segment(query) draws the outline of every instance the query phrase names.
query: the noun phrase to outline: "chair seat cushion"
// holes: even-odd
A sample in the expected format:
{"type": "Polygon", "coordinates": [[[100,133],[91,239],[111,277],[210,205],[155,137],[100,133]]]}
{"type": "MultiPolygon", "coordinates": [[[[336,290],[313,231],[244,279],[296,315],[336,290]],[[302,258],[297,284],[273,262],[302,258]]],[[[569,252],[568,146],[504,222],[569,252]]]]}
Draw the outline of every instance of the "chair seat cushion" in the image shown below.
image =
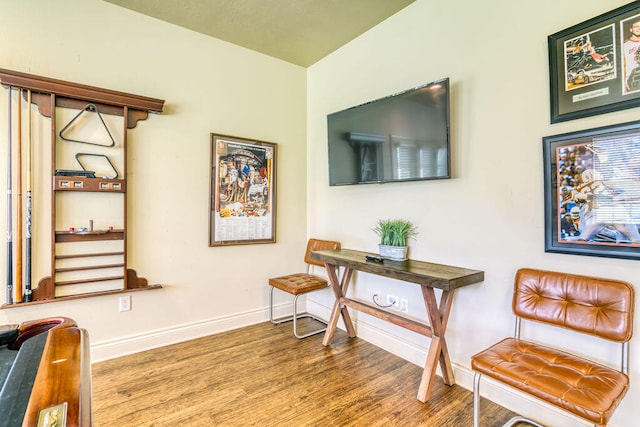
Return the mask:
{"type": "Polygon", "coordinates": [[[295,295],[302,294],[324,288],[328,286],[327,280],[321,277],[304,273],[293,274],[269,279],[269,284],[274,287],[288,293],[295,295]]]}
{"type": "Polygon", "coordinates": [[[533,343],[513,338],[507,338],[472,357],[472,369],[500,381],[597,424],[606,424],[629,388],[629,378],[624,373],[565,352],[533,343]]]}

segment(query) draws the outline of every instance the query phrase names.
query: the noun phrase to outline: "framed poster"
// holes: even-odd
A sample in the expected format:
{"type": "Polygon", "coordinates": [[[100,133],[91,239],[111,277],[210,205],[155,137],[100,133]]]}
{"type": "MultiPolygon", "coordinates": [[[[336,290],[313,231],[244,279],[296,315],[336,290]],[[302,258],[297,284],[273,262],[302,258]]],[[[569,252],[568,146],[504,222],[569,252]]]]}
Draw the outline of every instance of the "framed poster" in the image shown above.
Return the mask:
{"type": "Polygon", "coordinates": [[[276,150],[278,144],[211,133],[210,221],[209,246],[216,246],[275,242],[276,214],[276,150]]]}
{"type": "Polygon", "coordinates": [[[640,26],[640,1],[635,1],[624,6],[556,33],[548,37],[551,98],[551,123],[575,119],[640,106],[640,26]]]}
{"type": "Polygon", "coordinates": [[[631,122],[547,137],[543,137],[545,223],[545,251],[571,254],[636,259],[640,259],[640,121],[631,122]]]}

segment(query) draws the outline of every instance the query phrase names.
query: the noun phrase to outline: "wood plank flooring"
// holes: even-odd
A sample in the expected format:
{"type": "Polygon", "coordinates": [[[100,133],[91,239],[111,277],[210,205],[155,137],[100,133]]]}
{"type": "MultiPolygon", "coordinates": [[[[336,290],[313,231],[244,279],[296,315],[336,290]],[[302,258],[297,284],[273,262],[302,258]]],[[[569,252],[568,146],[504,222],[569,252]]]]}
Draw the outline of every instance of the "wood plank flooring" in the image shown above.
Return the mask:
{"type": "MultiPolygon", "coordinates": [[[[438,376],[430,400],[424,404],[415,399],[423,369],[358,338],[349,339],[343,331],[338,330],[331,347],[322,346],[322,334],[299,340],[292,336],[291,323],[276,325],[267,322],[251,326],[99,363],[92,365],[94,426],[371,426],[472,426],[473,398],[471,392],[456,385],[449,388],[438,376]]],[[[482,426],[501,426],[515,414],[487,400],[482,400],[482,426]]]]}

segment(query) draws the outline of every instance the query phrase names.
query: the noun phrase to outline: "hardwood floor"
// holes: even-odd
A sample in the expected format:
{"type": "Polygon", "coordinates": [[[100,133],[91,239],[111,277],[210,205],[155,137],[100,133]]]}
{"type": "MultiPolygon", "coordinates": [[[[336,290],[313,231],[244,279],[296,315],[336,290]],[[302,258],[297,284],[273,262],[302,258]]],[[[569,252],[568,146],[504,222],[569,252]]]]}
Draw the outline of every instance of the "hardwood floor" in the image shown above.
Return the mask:
{"type": "MultiPolygon", "coordinates": [[[[99,363],[93,364],[93,409],[95,426],[388,426],[472,426],[473,398],[471,392],[458,386],[447,387],[438,376],[430,400],[424,404],[415,399],[423,369],[358,338],[350,339],[342,330],[337,332],[331,347],[321,346],[322,334],[299,340],[293,337],[290,323],[275,325],[268,322],[99,363]]],[[[482,426],[501,426],[515,414],[487,400],[482,400],[482,426]]]]}

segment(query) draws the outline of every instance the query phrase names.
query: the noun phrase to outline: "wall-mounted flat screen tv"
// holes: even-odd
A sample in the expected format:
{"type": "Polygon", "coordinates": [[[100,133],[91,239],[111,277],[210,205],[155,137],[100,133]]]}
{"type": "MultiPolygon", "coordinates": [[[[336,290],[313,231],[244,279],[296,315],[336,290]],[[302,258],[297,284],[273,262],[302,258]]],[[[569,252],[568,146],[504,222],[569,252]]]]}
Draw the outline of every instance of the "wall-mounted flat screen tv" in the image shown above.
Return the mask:
{"type": "Polygon", "coordinates": [[[450,178],[449,103],[449,78],[440,80],[328,115],[329,182],[330,186],[424,180],[450,178]]]}

